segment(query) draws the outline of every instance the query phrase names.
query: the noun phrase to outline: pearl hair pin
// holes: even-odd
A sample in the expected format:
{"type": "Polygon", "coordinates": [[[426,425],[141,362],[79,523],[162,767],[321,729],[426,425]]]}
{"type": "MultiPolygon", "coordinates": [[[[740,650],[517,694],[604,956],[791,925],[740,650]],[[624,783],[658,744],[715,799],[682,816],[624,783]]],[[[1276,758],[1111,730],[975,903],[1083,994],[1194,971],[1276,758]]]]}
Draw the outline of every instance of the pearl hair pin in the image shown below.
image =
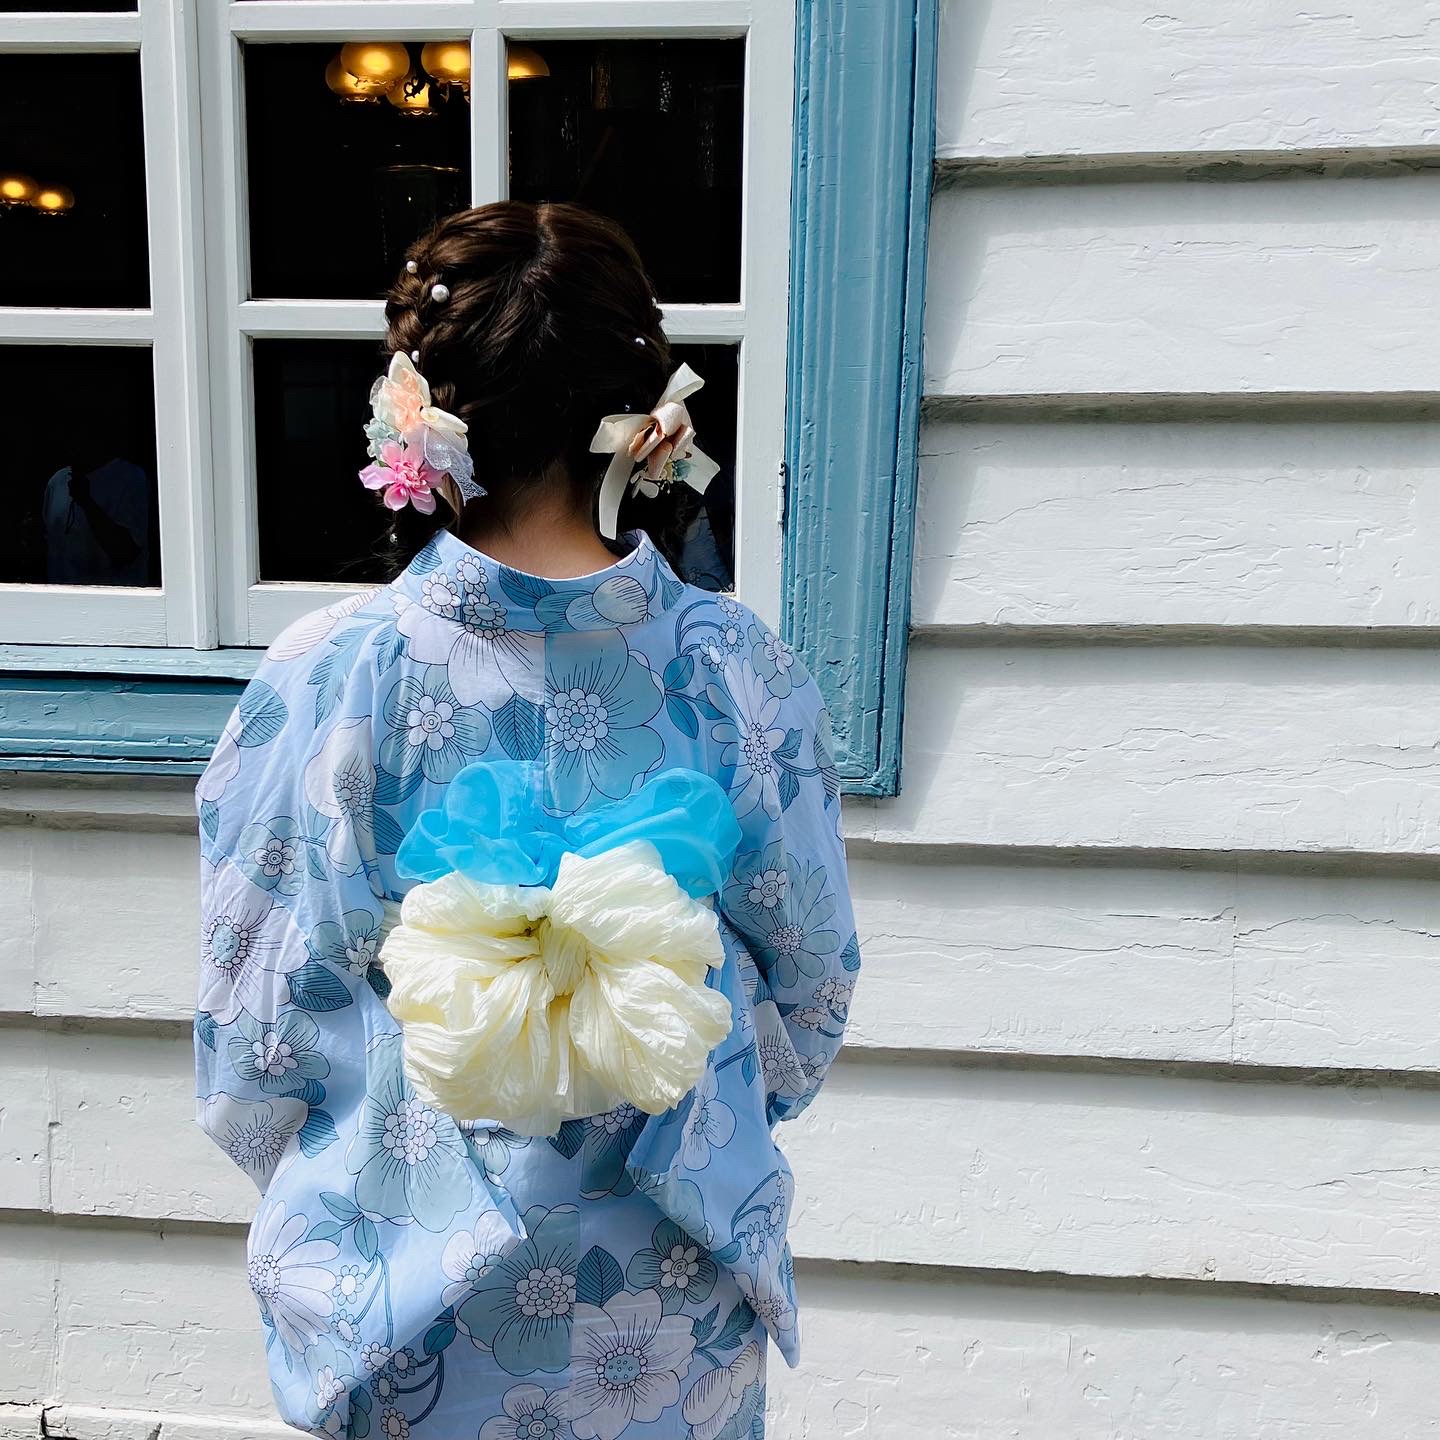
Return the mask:
{"type": "Polygon", "coordinates": [[[418,274],[418,265],[415,260],[411,259],[405,262],[405,269],[408,274],[413,275],[418,274]]]}
{"type": "Polygon", "coordinates": [[[443,304],[450,298],[450,288],[442,283],[437,283],[431,286],[430,297],[434,303],[443,304]]]}
{"type": "Polygon", "coordinates": [[[418,348],[416,348],[411,350],[410,355],[412,362],[418,364],[420,353],[418,348]]]}

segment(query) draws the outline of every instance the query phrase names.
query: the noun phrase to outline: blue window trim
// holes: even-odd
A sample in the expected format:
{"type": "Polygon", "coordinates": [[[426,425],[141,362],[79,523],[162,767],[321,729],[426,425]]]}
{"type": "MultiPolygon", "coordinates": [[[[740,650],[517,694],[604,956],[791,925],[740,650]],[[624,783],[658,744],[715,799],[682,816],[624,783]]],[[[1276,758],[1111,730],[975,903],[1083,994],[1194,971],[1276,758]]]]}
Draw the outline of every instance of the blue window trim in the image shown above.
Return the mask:
{"type": "Polygon", "coordinates": [[[785,631],[819,682],[832,714],[836,760],[848,793],[890,796],[898,791],[909,616],[921,393],[925,264],[935,125],[937,0],[800,0],[798,12],[786,473],[785,631]]]}
{"type": "Polygon", "coordinates": [[[196,775],[202,769],[261,652],[244,649],[209,651],[57,646],[0,646],[0,770],[196,775]]]}
{"type": "MultiPolygon", "coordinates": [[[[784,626],[822,687],[834,721],[835,754],[845,790],[855,794],[890,795],[898,788],[919,423],[925,250],[934,136],[935,64],[938,0],[798,0],[787,431],[784,626]]],[[[0,645],[0,770],[198,775],[261,652],[0,645]]]]}

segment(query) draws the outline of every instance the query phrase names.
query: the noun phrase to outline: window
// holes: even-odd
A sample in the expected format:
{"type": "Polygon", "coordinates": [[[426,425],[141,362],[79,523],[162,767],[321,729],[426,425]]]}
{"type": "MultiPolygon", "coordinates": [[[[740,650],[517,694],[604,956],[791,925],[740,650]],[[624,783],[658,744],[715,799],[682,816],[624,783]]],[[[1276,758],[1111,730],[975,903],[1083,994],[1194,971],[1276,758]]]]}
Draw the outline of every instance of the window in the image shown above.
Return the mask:
{"type": "Polygon", "coordinates": [[[382,296],[410,240],[449,210],[502,197],[578,200],[621,220],[652,267],[672,340],[708,382],[692,406],[707,451],[729,463],[686,535],[685,566],[697,583],[736,586],[772,614],[778,608],[787,236],[763,217],[789,214],[790,22],[762,15],[717,23],[713,5],[698,26],[690,0],[593,0],[582,24],[564,0],[458,0],[408,8],[375,0],[314,4],[301,0],[239,0],[202,18],[203,91],[216,97],[217,129],[206,131],[206,221],[216,530],[237,539],[216,550],[220,643],[255,646],[342,587],[380,578],[391,568],[384,518],[354,488],[368,385],[381,368],[382,296]],[[657,203],[652,180],[657,146],[698,158],[657,203]],[[369,64],[385,98],[339,94],[369,64]]]}
{"type": "Polygon", "coordinates": [[[382,367],[383,294],[410,239],[450,210],[499,198],[572,199],[611,214],[630,230],[653,273],[675,350],[707,379],[692,405],[704,446],[724,466],[685,535],[684,566],[699,584],[736,588],[763,612],[778,614],[794,18],[734,0],[384,0],[242,0],[182,8],[156,0],[27,4],[23,14],[0,4],[0,229],[8,262],[0,279],[0,379],[9,394],[42,394],[65,423],[30,428],[17,456],[20,514],[0,542],[0,642],[192,648],[261,646],[301,612],[390,572],[383,519],[356,483],[368,386],[382,367]]]}
{"type": "Polygon", "coordinates": [[[255,652],[295,616],[388,569],[380,526],[354,479],[368,383],[381,368],[382,291],[408,239],[449,207],[504,197],[579,199],[625,222],[653,269],[672,339],[708,382],[692,406],[706,449],[725,465],[686,538],[685,565],[699,583],[734,587],[764,615],[783,619],[830,701],[841,778],[849,790],[884,795],[896,788],[907,629],[926,213],[931,151],[936,0],[889,5],[763,4],[753,0],[229,0],[182,7],[163,0],[0,0],[0,384],[53,423],[24,426],[6,476],[18,501],[0,543],[0,752],[6,767],[178,768],[198,764],[255,652]],[[113,725],[86,676],[126,674],[123,723],[113,725]],[[177,727],[175,714],[194,704],[209,718],[177,727]]]}
{"type": "Polygon", "coordinates": [[[79,5],[33,2],[24,14],[0,13],[0,271],[0,378],[7,401],[26,410],[8,429],[14,439],[7,481],[16,502],[0,544],[0,639],[8,641],[202,646],[216,639],[208,608],[204,402],[194,383],[201,352],[198,194],[192,184],[195,101],[178,7],[111,3],[79,5]]]}

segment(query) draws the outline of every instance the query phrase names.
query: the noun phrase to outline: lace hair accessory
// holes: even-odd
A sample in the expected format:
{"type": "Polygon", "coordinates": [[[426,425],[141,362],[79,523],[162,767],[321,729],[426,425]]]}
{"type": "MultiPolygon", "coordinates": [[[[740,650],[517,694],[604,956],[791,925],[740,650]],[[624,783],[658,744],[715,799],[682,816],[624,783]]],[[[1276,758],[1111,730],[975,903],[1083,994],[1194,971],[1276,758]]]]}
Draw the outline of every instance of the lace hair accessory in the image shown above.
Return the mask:
{"type": "Polygon", "coordinates": [[[435,493],[440,493],[458,514],[466,501],[487,493],[473,478],[473,461],[468,452],[467,425],[456,416],[431,404],[430,386],[407,353],[398,350],[392,357],[387,374],[376,380],[370,395],[372,417],[364,427],[372,463],[358,473],[363,484],[369,489],[382,491],[385,505],[396,511],[408,503],[426,515],[435,511],[435,493]]]}
{"type": "Polygon", "coordinates": [[[655,496],[678,480],[702,494],[720,467],[693,444],[694,430],[684,400],[703,386],[704,380],[687,364],[681,364],[671,377],[659,399],[648,414],[614,414],[603,418],[591,443],[591,452],[613,454],[599,493],[599,529],[605,538],[616,539],[619,508],[628,485],[646,496],[655,496]]]}

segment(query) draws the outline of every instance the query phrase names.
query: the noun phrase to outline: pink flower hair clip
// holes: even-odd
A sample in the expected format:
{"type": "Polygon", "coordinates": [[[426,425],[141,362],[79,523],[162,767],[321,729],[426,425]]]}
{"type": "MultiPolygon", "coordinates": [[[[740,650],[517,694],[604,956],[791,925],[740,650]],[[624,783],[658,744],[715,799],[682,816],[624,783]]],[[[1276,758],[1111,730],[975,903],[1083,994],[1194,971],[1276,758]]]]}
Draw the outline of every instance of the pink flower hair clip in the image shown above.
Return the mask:
{"type": "Polygon", "coordinates": [[[487,493],[473,478],[473,461],[468,452],[467,425],[456,416],[433,405],[429,384],[404,351],[393,354],[387,373],[375,381],[370,397],[372,417],[364,427],[372,463],[358,473],[366,488],[383,491],[383,504],[396,511],[411,503],[421,513],[433,514],[437,490],[458,513],[466,501],[487,493]]]}
{"type": "Polygon", "coordinates": [[[619,510],[627,485],[644,495],[654,496],[678,481],[702,494],[720,467],[693,444],[695,432],[684,400],[704,385],[704,380],[683,362],[670,378],[659,400],[648,414],[615,414],[603,418],[590,445],[591,452],[613,454],[599,493],[599,525],[602,536],[616,538],[619,510]]]}

